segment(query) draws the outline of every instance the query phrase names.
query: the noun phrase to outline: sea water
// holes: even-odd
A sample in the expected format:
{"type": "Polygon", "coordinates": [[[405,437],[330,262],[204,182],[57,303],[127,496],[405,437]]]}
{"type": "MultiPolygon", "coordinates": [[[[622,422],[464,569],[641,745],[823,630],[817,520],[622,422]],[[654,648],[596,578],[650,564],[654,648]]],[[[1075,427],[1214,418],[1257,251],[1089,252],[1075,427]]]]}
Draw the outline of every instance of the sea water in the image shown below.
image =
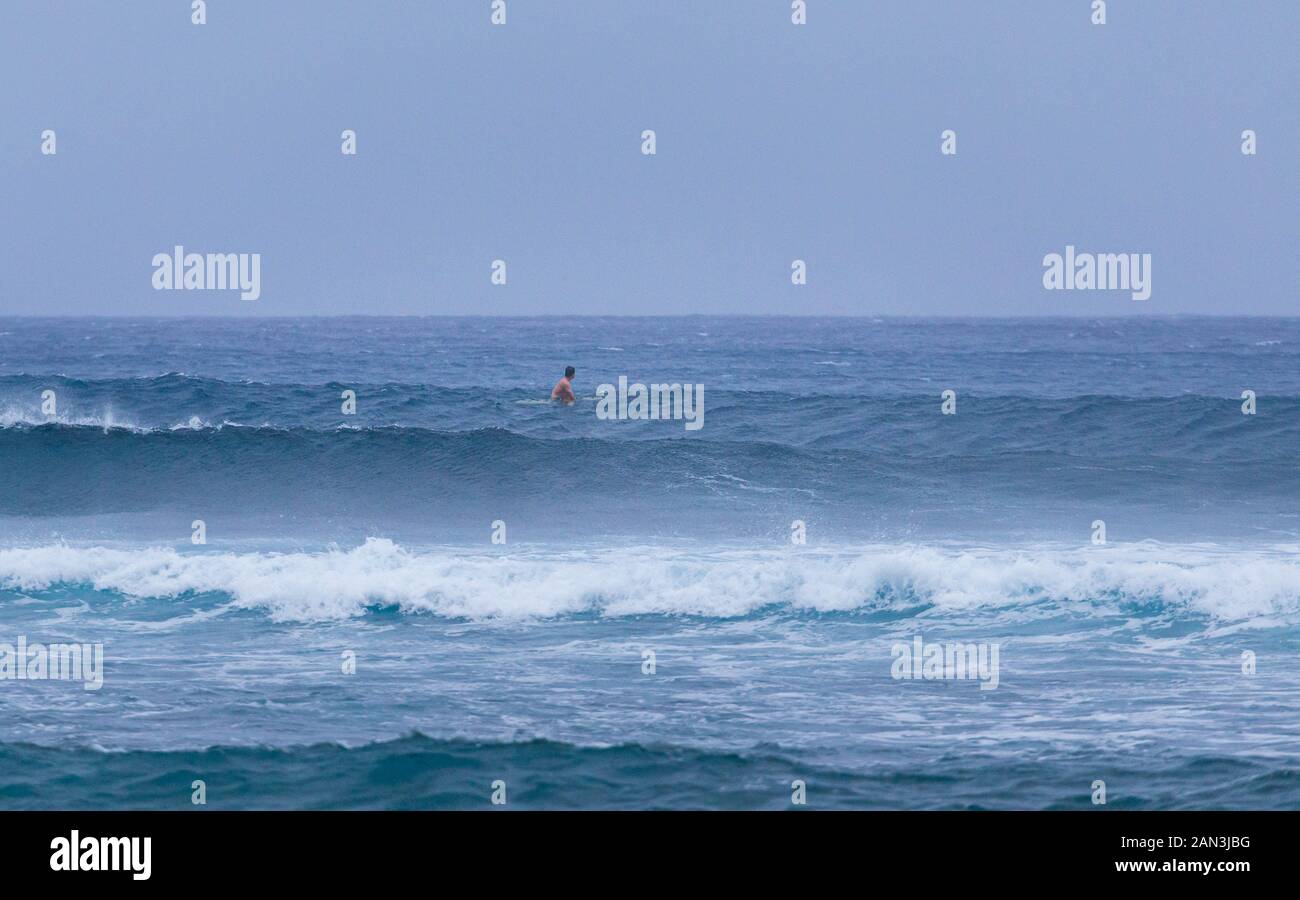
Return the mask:
{"type": "Polygon", "coordinates": [[[0,644],[102,646],[102,686],[49,677],[0,677],[0,807],[191,808],[199,793],[209,808],[491,808],[494,782],[504,782],[507,808],[790,808],[799,783],[809,808],[1094,808],[1295,807],[1300,801],[1300,320],[1231,318],[949,319],[639,318],[0,319],[0,644]],[[596,386],[620,381],[703,385],[706,426],[597,417],[596,386]],[[997,663],[996,682],[899,661],[930,646],[975,647],[997,663]],[[577,366],[573,408],[543,402],[566,365],[577,366]]]}

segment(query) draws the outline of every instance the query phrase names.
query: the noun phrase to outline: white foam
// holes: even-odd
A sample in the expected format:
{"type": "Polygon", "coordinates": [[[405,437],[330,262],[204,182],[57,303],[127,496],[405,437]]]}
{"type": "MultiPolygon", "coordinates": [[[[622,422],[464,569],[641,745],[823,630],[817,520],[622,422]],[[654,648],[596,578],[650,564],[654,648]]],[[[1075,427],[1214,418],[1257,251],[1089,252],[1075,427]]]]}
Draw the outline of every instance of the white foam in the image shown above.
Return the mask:
{"type": "Polygon", "coordinates": [[[306,553],[230,552],[152,547],[136,549],[58,545],[0,550],[0,587],[36,592],[60,584],[83,585],[136,597],[181,598],[190,593],[221,592],[237,607],[263,610],[276,620],[312,621],[356,617],[375,605],[473,620],[546,618],[581,613],[605,615],[674,614],[735,618],[768,607],[824,612],[930,607],[956,614],[995,609],[1014,616],[1032,616],[1074,605],[1091,614],[1122,613],[1127,604],[1160,603],[1167,612],[1207,615],[1223,622],[1275,624],[1300,617],[1300,565],[1291,549],[1235,552],[1203,546],[1133,545],[1126,547],[1015,550],[885,546],[819,552],[806,548],[698,553],[643,547],[567,553],[468,554],[444,550],[412,552],[386,539],[373,538],[356,548],[306,553]]]}
{"type": "Polygon", "coordinates": [[[43,415],[38,408],[10,405],[0,409],[0,427],[38,426],[52,424],[101,428],[105,430],[121,429],[145,433],[151,429],[142,428],[119,418],[111,410],[106,410],[97,416],[78,416],[62,413],[56,416],[43,415]]]}

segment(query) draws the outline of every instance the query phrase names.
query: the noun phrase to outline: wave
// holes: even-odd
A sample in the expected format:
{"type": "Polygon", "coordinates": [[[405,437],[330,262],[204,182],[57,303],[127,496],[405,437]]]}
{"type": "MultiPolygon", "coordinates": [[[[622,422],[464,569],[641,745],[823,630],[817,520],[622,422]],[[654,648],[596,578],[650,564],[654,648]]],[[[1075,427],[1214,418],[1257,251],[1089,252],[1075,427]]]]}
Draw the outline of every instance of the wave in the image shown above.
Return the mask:
{"type": "Polygon", "coordinates": [[[1300,437],[1300,397],[1259,395],[1256,415],[1243,416],[1240,398],[1187,395],[1172,397],[978,395],[959,391],[957,416],[940,416],[939,393],[889,396],[847,393],[726,390],[708,386],[703,430],[687,433],[682,422],[613,422],[596,419],[594,397],[584,396],[574,408],[559,408],[545,400],[547,390],[518,387],[501,390],[427,384],[274,384],[227,381],[170,373],[158,377],[90,380],[25,375],[0,377],[0,431],[30,432],[57,427],[126,431],[137,434],[235,428],[322,433],[401,429],[435,434],[501,431],[538,439],[588,438],[615,441],[681,439],[770,444],[812,450],[873,450],[933,456],[977,456],[1008,452],[1050,452],[1093,457],[1133,456],[1202,461],[1293,460],[1300,437]],[[44,415],[39,397],[46,388],[57,392],[58,415],[44,415]],[[343,392],[356,392],[355,414],[343,413],[343,392]]]}
{"type": "MultiPolygon", "coordinates": [[[[1014,431],[1009,425],[939,416],[879,426],[905,434],[794,446],[739,428],[728,441],[722,428],[701,439],[647,427],[641,440],[620,440],[621,425],[583,416],[582,429],[540,425],[541,435],[499,427],[460,431],[339,425],[330,430],[230,425],[141,432],[58,424],[0,430],[0,516],[35,518],[124,514],[170,517],[172,534],[195,518],[262,518],[265,537],[308,536],[358,537],[380,533],[447,542],[502,517],[536,535],[543,528],[587,541],[590,535],[724,535],[737,539],[778,535],[793,519],[816,520],[832,533],[857,540],[900,539],[918,529],[925,537],[1060,538],[1085,530],[1096,517],[1128,523],[1127,535],[1175,540],[1288,539],[1296,533],[1295,511],[1300,501],[1300,472],[1295,465],[1300,409],[1294,423],[1207,421],[1198,439],[1191,422],[1134,424],[1127,437],[1085,427],[1014,431]],[[1184,432],[1162,446],[1161,427],[1184,432]],[[328,523],[343,520],[359,529],[341,533],[328,523]]],[[[567,411],[545,410],[551,420],[567,411]]]]}
{"type": "Polygon", "coordinates": [[[59,383],[59,418],[49,423],[34,404],[48,378],[0,377],[0,518],[123,515],[171,519],[168,524],[133,534],[175,534],[193,519],[219,514],[227,521],[226,535],[355,539],[378,533],[430,542],[451,540],[504,516],[534,534],[545,528],[563,540],[605,533],[643,538],[723,534],[736,539],[771,538],[795,519],[815,520],[837,539],[1065,539],[1100,517],[1127,525],[1127,536],[1174,540],[1289,540],[1298,534],[1300,397],[1260,395],[1256,415],[1243,415],[1237,399],[1193,395],[1145,399],[1106,395],[1059,398],[959,395],[957,415],[941,415],[938,397],[706,390],[705,427],[688,433],[681,421],[617,422],[599,420],[590,396],[571,408],[557,407],[522,387],[499,391],[390,383],[357,386],[357,415],[341,414],[342,385],[236,383],[171,373],[153,378],[59,383]]]}
{"type": "Polygon", "coordinates": [[[212,809],[492,809],[493,778],[509,777],[508,808],[586,809],[779,808],[789,793],[779,787],[792,769],[821,776],[819,783],[841,801],[866,799],[865,778],[799,763],[774,747],[744,752],[713,751],[666,745],[581,746],[553,740],[483,741],[431,738],[417,732],[405,737],[350,747],[328,743],[283,748],[226,746],[197,750],[107,752],[85,747],[54,748],[27,744],[0,745],[0,808],[112,808],[161,809],[190,807],[190,784],[195,777],[222,786],[207,798],[212,809]],[[764,781],[775,786],[765,791],[753,786],[764,781]]]}
{"type": "Polygon", "coordinates": [[[1090,616],[1143,617],[1186,614],[1222,623],[1252,623],[1262,627],[1294,621],[1300,606],[1300,563],[1292,546],[1248,553],[1204,546],[1147,544],[1081,549],[1009,549],[878,546],[832,552],[725,550],[691,553],[650,546],[549,554],[531,553],[471,554],[441,550],[412,551],[384,538],[371,538],[355,548],[310,552],[182,552],[167,547],[126,548],[60,545],[0,550],[0,589],[32,595],[78,585],[103,593],[96,603],[119,597],[173,600],[182,614],[194,598],[218,596],[232,609],[257,610],[280,622],[339,620],[385,609],[475,621],[522,621],[581,615],[620,616],[661,615],[733,618],[765,613],[879,615],[958,614],[991,610],[1033,616],[1071,611],[1090,616]]]}
{"type": "Polygon", "coordinates": [[[172,431],[237,429],[329,434],[337,431],[426,433],[433,435],[505,432],[528,438],[626,440],[692,439],[736,443],[769,443],[812,450],[878,448],[937,456],[980,455],[1001,452],[1058,451],[1075,455],[1136,456],[1194,460],[1294,458],[1300,434],[1300,397],[1260,397],[1257,415],[1242,415],[1239,400],[1197,396],[1137,399],[1098,395],[1055,400],[1021,397],[962,397],[958,416],[940,416],[937,398],[916,396],[896,398],[713,391],[708,394],[704,429],[687,433],[681,421],[607,421],[595,417],[595,396],[581,398],[576,408],[563,408],[523,390],[488,398],[482,392],[418,387],[419,399],[404,394],[408,386],[382,386],[373,395],[360,388],[357,416],[340,414],[337,401],[342,385],[319,386],[310,402],[293,395],[314,389],[297,385],[279,402],[229,404],[189,413],[185,404],[156,404],[152,410],[107,401],[83,410],[64,402],[57,415],[45,415],[36,402],[0,401],[0,432],[122,431],[143,435],[172,431]]]}
{"type": "Polygon", "coordinates": [[[1125,786],[1109,803],[1117,809],[1290,809],[1300,802],[1300,776],[1288,762],[1224,755],[1065,753],[1019,758],[980,752],[908,758],[881,755],[855,768],[810,761],[807,752],[766,745],[733,750],[635,743],[593,747],[546,739],[493,741],[433,738],[419,733],[351,747],[330,743],[285,747],[220,746],[199,750],[136,750],[108,752],[92,748],[0,743],[0,809],[191,809],[191,783],[198,778],[211,785],[205,801],[213,809],[492,809],[493,780],[507,780],[506,809],[789,809],[792,777],[806,782],[809,809],[1091,809],[1088,786],[1100,771],[1125,786]]]}

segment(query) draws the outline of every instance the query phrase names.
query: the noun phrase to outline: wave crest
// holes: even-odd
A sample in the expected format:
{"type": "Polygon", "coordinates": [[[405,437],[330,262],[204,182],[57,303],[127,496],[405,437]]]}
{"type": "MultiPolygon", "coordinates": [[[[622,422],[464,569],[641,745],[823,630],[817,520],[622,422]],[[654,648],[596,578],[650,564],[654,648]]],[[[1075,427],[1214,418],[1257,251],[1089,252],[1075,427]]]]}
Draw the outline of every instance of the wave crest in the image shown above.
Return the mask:
{"type": "Polygon", "coordinates": [[[311,552],[181,552],[168,546],[131,549],[61,545],[0,550],[0,588],[36,594],[63,585],[84,585],[123,596],[180,600],[202,594],[226,595],[234,608],[262,610],[274,620],[319,621],[359,616],[380,607],[468,620],[522,620],[588,614],[609,616],[670,615],[734,618],[772,609],[793,613],[963,613],[989,609],[1028,615],[1070,609],[1091,615],[1190,614],[1228,622],[1252,620],[1260,626],[1293,620],[1300,611],[1300,566],[1291,547],[1264,551],[1232,551],[1208,546],[1147,544],[1080,549],[960,549],[914,546],[876,546],[846,550],[719,550],[691,553],[657,547],[634,547],[555,554],[412,551],[380,537],[353,548],[311,552]]]}

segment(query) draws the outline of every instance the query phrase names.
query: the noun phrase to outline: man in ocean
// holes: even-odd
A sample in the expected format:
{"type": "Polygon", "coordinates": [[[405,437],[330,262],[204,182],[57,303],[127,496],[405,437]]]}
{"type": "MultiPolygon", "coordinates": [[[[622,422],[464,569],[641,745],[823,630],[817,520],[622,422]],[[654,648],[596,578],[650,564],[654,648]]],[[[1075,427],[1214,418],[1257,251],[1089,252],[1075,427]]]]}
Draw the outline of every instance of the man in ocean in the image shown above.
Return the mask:
{"type": "Polygon", "coordinates": [[[558,400],[566,404],[570,404],[574,403],[576,399],[572,390],[571,380],[577,372],[573,366],[568,366],[565,370],[564,376],[557,382],[552,391],[550,400],[558,400]]]}

